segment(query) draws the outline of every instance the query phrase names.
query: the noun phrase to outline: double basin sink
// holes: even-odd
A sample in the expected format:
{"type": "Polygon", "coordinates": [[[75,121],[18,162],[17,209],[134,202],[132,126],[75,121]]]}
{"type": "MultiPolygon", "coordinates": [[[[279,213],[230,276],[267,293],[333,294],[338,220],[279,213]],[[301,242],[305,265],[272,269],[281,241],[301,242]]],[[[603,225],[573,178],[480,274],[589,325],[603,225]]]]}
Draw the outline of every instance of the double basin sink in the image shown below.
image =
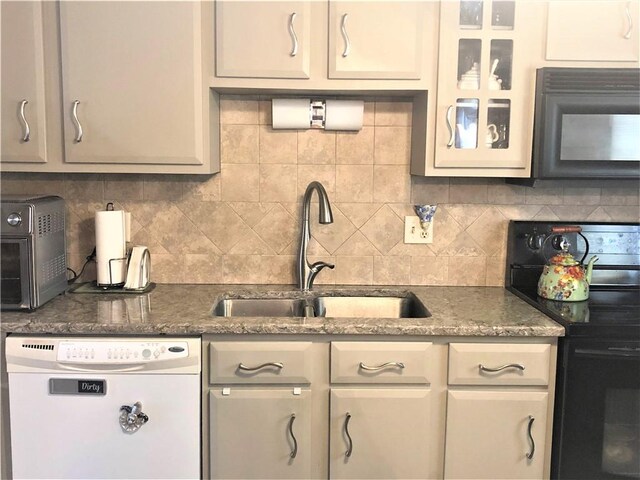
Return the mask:
{"type": "Polygon", "coordinates": [[[272,298],[268,297],[256,298],[224,298],[215,304],[212,312],[214,316],[231,317],[338,317],[351,318],[422,318],[432,316],[424,305],[414,294],[410,292],[396,295],[372,296],[327,295],[321,294],[300,298],[272,298]]]}

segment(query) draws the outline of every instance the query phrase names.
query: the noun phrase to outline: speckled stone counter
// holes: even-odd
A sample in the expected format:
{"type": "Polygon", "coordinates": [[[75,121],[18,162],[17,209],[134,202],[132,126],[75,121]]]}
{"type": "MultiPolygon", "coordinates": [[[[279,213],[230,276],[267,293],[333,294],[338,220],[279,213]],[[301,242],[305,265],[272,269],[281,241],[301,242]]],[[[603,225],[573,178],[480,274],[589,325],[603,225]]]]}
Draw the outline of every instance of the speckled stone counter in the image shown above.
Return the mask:
{"type": "Polygon", "coordinates": [[[394,288],[368,287],[317,287],[313,292],[334,295],[404,295],[411,291],[421,300],[432,315],[427,318],[386,319],[382,318],[216,317],[212,315],[213,305],[223,298],[271,297],[280,298],[305,297],[290,286],[188,285],[158,285],[153,291],[142,295],[68,293],[52,300],[34,312],[2,312],[0,319],[2,332],[41,334],[176,334],[188,335],[211,334],[327,334],[477,336],[514,336],[555,337],[564,335],[563,327],[504,289],[497,287],[416,287],[394,288]]]}

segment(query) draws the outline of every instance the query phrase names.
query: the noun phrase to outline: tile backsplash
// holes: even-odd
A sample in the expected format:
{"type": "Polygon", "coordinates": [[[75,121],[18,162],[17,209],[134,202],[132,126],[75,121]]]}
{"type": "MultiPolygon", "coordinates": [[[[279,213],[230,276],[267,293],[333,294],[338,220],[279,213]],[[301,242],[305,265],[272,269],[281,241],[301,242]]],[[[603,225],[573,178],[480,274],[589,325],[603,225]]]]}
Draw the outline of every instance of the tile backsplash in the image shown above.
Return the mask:
{"type": "MultiPolygon", "coordinates": [[[[317,225],[317,207],[312,204],[312,260],[322,259],[336,264],[335,270],[324,270],[316,279],[317,284],[438,285],[503,285],[507,224],[510,219],[621,221],[638,221],[640,214],[638,186],[577,188],[568,182],[563,186],[532,188],[507,185],[502,179],[428,178],[409,176],[411,103],[375,100],[365,103],[364,126],[359,132],[275,131],[270,128],[270,102],[250,97],[223,97],[221,104],[221,173],[210,177],[174,175],[2,174],[2,193],[59,194],[67,201],[67,246],[70,266],[77,270],[94,247],[94,213],[108,202],[133,213],[132,235],[134,244],[148,245],[152,255],[152,281],[163,283],[264,283],[293,284],[302,196],[309,181],[322,181],[332,202],[334,224],[317,225]],[[438,204],[434,227],[434,242],[429,245],[404,245],[403,240],[403,217],[412,214],[413,203],[438,204]]],[[[96,279],[92,265],[85,270],[84,280],[96,279]]]]}

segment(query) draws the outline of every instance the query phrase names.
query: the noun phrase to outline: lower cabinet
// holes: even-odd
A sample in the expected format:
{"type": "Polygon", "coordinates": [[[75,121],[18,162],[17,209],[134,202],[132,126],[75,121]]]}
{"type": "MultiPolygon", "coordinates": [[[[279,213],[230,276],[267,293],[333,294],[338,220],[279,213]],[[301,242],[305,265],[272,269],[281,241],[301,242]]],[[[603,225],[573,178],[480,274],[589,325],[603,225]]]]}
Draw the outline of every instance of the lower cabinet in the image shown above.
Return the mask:
{"type": "Polygon", "coordinates": [[[510,391],[457,390],[448,392],[448,399],[445,456],[445,479],[537,479],[544,478],[544,468],[546,445],[547,408],[548,392],[510,391]]]}
{"type": "Polygon", "coordinates": [[[411,479],[424,478],[429,470],[428,457],[420,453],[428,451],[429,447],[428,440],[430,436],[430,391],[426,388],[396,388],[388,389],[372,388],[350,389],[339,388],[331,390],[330,411],[330,478],[335,479],[347,478],[352,479],[387,479],[396,478],[411,479]]]}
{"type": "Polygon", "coordinates": [[[209,391],[210,445],[210,478],[228,478],[251,479],[274,478],[311,478],[311,395],[309,389],[291,388],[280,388],[258,389],[226,388],[209,391]]]}

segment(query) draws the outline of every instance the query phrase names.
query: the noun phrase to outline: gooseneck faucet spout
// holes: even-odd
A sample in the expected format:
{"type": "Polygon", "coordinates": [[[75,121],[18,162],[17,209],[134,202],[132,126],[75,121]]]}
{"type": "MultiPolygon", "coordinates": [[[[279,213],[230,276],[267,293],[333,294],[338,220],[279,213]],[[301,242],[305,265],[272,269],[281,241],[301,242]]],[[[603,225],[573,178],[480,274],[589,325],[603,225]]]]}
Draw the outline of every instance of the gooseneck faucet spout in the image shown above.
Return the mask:
{"type": "Polygon", "coordinates": [[[303,211],[301,236],[297,260],[298,286],[301,290],[306,291],[311,290],[315,278],[320,271],[326,267],[333,269],[334,265],[322,261],[310,264],[307,258],[307,254],[308,244],[310,240],[310,226],[309,222],[311,198],[313,191],[317,192],[319,203],[319,223],[324,224],[329,224],[333,223],[333,217],[328,196],[322,184],[316,181],[312,181],[308,186],[305,192],[303,200],[303,211]]]}

